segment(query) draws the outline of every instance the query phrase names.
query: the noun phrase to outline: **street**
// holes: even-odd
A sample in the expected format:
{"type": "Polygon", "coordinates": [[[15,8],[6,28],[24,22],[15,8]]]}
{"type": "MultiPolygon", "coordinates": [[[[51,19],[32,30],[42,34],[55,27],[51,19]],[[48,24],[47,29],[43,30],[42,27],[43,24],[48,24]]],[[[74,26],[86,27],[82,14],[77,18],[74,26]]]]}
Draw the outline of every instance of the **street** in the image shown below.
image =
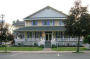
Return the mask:
{"type": "Polygon", "coordinates": [[[0,53],[0,59],[90,59],[90,54],[86,53],[77,53],[79,54],[75,53],[60,53],[59,55],[54,53],[55,54],[37,54],[23,53],[0,53]]]}

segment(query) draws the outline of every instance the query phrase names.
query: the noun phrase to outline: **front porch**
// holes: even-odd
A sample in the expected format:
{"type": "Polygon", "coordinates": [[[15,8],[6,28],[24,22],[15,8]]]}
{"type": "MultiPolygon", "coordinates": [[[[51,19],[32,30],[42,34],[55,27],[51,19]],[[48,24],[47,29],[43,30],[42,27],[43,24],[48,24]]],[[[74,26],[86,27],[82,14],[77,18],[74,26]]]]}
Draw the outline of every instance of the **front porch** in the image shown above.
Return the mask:
{"type": "MultiPolygon", "coordinates": [[[[67,45],[68,44],[73,45],[77,45],[78,38],[76,37],[73,38],[68,35],[66,35],[65,36],[64,31],[31,31],[33,32],[29,31],[26,31],[22,32],[15,32],[15,45],[18,45],[19,43],[23,45],[30,45],[34,46],[35,44],[39,45],[37,46],[44,45],[45,48],[46,44],[46,43],[44,42],[49,41],[52,48],[52,45],[56,45],[57,42],[59,46],[60,45],[67,45]]],[[[80,44],[81,46],[82,44],[82,40],[83,40],[81,37],[80,44]]]]}

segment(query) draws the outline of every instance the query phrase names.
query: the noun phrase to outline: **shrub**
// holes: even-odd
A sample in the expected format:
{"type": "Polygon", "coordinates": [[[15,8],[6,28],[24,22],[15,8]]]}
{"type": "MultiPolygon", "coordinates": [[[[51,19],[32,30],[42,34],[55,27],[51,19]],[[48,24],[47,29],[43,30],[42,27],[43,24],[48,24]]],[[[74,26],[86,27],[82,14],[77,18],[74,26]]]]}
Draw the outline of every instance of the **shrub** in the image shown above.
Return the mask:
{"type": "Polygon", "coordinates": [[[88,36],[84,37],[83,42],[85,45],[86,43],[90,44],[90,35],[86,35],[88,36]]]}
{"type": "Polygon", "coordinates": [[[41,48],[44,48],[44,45],[40,45],[41,48]]]}
{"type": "Polygon", "coordinates": [[[34,46],[38,46],[37,43],[34,43],[34,46]]]}
{"type": "Polygon", "coordinates": [[[63,46],[65,46],[64,44],[63,46]]]}
{"type": "Polygon", "coordinates": [[[67,45],[68,46],[70,46],[69,42],[67,45]]]}
{"type": "Polygon", "coordinates": [[[56,48],[57,46],[54,44],[52,44],[52,48],[56,48]]]}

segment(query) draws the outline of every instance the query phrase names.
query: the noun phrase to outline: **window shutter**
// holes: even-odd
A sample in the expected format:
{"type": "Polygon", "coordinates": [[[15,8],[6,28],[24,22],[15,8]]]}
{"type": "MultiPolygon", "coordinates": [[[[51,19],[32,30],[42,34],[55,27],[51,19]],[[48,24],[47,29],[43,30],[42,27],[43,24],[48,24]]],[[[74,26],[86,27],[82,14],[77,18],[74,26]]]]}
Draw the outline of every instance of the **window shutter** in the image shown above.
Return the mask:
{"type": "Polygon", "coordinates": [[[36,20],[36,24],[37,26],[37,22],[36,20]]]}
{"type": "Polygon", "coordinates": [[[54,24],[54,19],[53,21],[53,26],[54,24]]]}
{"type": "Polygon", "coordinates": [[[56,33],[56,40],[57,38],[57,31],[56,33]]]}
{"type": "Polygon", "coordinates": [[[23,33],[23,37],[24,39],[24,35],[23,33]]]}
{"type": "Polygon", "coordinates": [[[44,21],[42,21],[43,26],[44,25],[44,21]]]}
{"type": "Polygon", "coordinates": [[[48,20],[48,25],[50,25],[50,20],[48,20]]]}
{"type": "Polygon", "coordinates": [[[35,41],[36,39],[36,31],[35,33],[35,41]]]}
{"type": "Polygon", "coordinates": [[[60,26],[61,24],[61,19],[60,21],[60,26]]]}
{"type": "Polygon", "coordinates": [[[33,20],[31,24],[33,25],[33,20]]]}

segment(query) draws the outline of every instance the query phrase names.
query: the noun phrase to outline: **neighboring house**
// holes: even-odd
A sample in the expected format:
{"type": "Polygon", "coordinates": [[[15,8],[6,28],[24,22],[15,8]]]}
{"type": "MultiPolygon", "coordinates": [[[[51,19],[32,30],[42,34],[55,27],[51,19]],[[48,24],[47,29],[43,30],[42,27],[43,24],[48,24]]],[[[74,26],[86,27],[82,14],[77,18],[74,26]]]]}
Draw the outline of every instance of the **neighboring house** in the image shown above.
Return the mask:
{"type": "MultiPolygon", "coordinates": [[[[63,20],[67,19],[67,15],[62,12],[55,9],[51,7],[48,6],[35,13],[31,15],[30,15],[23,19],[25,23],[26,24],[22,23],[22,25],[21,22],[15,24],[18,25],[16,26],[21,25],[20,27],[22,26],[22,28],[16,29],[15,32],[15,37],[16,35],[15,40],[15,45],[18,45],[18,43],[22,43],[24,45],[34,45],[36,42],[38,46],[42,45],[43,43],[44,47],[51,47],[53,43],[54,44],[56,45],[57,42],[58,44],[59,45],[69,45],[67,44],[73,45],[77,45],[77,43],[78,39],[76,38],[72,38],[68,35],[65,35],[64,33],[65,29],[64,25],[65,25],[63,21],[63,20]]],[[[82,45],[82,41],[81,39],[80,45],[82,45]]]]}
{"type": "Polygon", "coordinates": [[[12,25],[16,27],[16,29],[20,28],[25,27],[25,22],[24,21],[20,21],[15,23],[12,25]]]}

